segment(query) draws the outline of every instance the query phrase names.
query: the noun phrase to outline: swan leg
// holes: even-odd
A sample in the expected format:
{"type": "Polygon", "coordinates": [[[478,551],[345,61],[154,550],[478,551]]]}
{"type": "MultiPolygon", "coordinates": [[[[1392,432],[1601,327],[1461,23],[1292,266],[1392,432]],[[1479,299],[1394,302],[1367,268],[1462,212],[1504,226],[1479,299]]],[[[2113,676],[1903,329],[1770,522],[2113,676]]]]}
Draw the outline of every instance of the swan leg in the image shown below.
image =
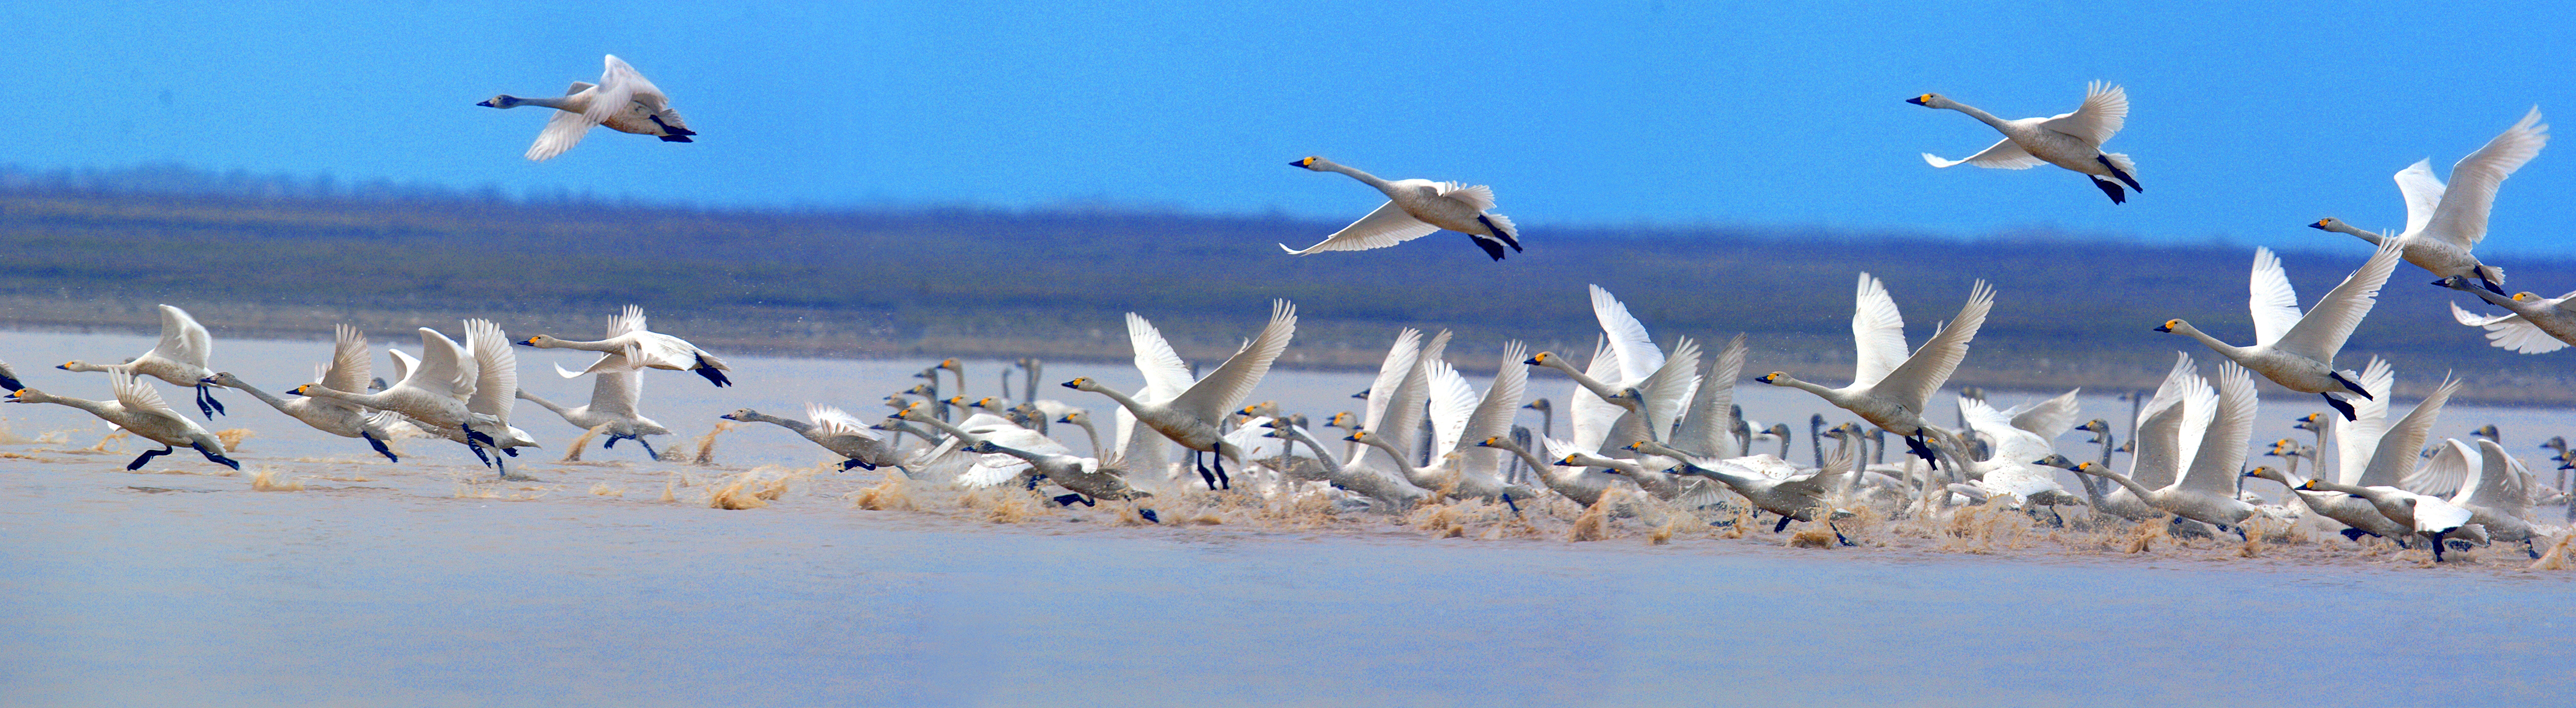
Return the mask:
{"type": "Polygon", "coordinates": [[[1501,499],[1513,513],[1515,517],[1521,516],[1522,512],[1512,498],[1508,493],[1500,494],[1501,499]]]}
{"type": "MultiPolygon", "coordinates": [[[[191,445],[199,452],[210,461],[225,465],[237,471],[240,470],[240,464],[235,460],[207,450],[201,445],[191,445]]],[[[165,450],[165,454],[169,451],[165,450]]]]}
{"type": "Polygon", "coordinates": [[[853,458],[844,461],[840,466],[844,472],[854,467],[858,467],[873,471],[879,466],[871,464],[859,459],[853,458]]]}
{"type": "Polygon", "coordinates": [[[658,452],[645,440],[639,436],[631,436],[636,442],[647,450],[649,459],[659,460],[658,452]]]}
{"type": "Polygon", "coordinates": [[[367,440],[371,447],[392,462],[399,462],[399,458],[389,449],[384,440],[374,437],[371,432],[362,431],[361,437],[367,440]]]}
{"type": "Polygon", "coordinates": [[[615,434],[611,434],[602,444],[602,449],[608,449],[613,448],[615,442],[617,442],[622,436],[615,434]]]}
{"type": "Polygon", "coordinates": [[[1068,507],[1073,503],[1080,501],[1085,501],[1087,507],[1090,503],[1082,499],[1080,494],[1066,494],[1054,497],[1051,499],[1061,507],[1068,507]]]}
{"type": "Polygon", "coordinates": [[[2093,177],[2089,176],[2096,187],[2102,190],[2116,204],[2125,204],[2126,198],[2119,184],[2099,177],[2093,177]]]}
{"type": "Polygon", "coordinates": [[[2097,154],[2096,161],[2110,171],[2115,178],[2132,190],[2143,193],[2143,188],[2132,177],[2108,160],[2106,156],[2097,154]]]}
{"type": "Polygon", "coordinates": [[[487,456],[481,446],[468,442],[467,444],[470,450],[477,456],[478,460],[488,467],[492,465],[492,456],[487,456]]]}
{"type": "Polygon", "coordinates": [[[1469,234],[1470,241],[1481,249],[1495,261],[1503,260],[1505,254],[1501,245],[1485,237],[1469,234]]]}
{"type": "Polygon", "coordinates": [[[2445,532],[2436,531],[2428,534],[2432,541],[2431,546],[2434,562],[2439,563],[2443,561],[2443,552],[2445,532]]]}
{"type": "Polygon", "coordinates": [[[1478,221],[1484,224],[1493,235],[1512,248],[1513,252],[1522,252],[1523,248],[1514,235],[1503,229],[1498,227],[1485,214],[1479,214],[1478,221]]]}
{"type": "Polygon", "coordinates": [[[1931,468],[1935,470],[1939,470],[1939,463],[1936,453],[1918,436],[1902,436],[1909,448],[1909,452],[1927,461],[1931,468]]]}
{"type": "Polygon", "coordinates": [[[125,467],[129,471],[136,470],[146,465],[152,458],[170,454],[174,451],[166,446],[159,450],[149,450],[144,452],[125,467]]]}
{"type": "Polygon", "coordinates": [[[2049,505],[2047,508],[2051,511],[2053,518],[2053,527],[2058,528],[2065,528],[2066,523],[2061,514],[2057,510],[2055,505],[2049,505]]]}
{"type": "Polygon", "coordinates": [[[1216,479],[1206,466],[1200,452],[1193,451],[1193,464],[1197,471],[1202,477],[1204,482],[1210,490],[1218,489],[1216,479]]]}
{"type": "Polygon", "coordinates": [[[701,356],[697,365],[692,371],[705,378],[718,387],[726,387],[732,385],[730,381],[722,371],[707,364],[701,356]]]}
{"type": "Polygon", "coordinates": [[[196,393],[194,401],[206,418],[211,421],[220,410],[220,405],[214,403],[205,386],[201,384],[196,387],[196,393]]]}
{"type": "Polygon", "coordinates": [[[1230,478],[1223,469],[1223,456],[1221,447],[1217,452],[1211,453],[1211,458],[1220,487],[1227,490],[1231,490],[1230,478]]]}
{"type": "Polygon", "coordinates": [[[489,435],[473,430],[469,425],[460,423],[460,429],[464,432],[469,444],[477,442],[498,449],[499,447],[494,439],[489,435]]]}
{"type": "Polygon", "coordinates": [[[1791,516],[1783,515],[1778,523],[1774,525],[1773,533],[1781,533],[1785,528],[1793,519],[1791,516]]]}
{"type": "Polygon", "coordinates": [[[2538,560],[2540,556],[2535,547],[2532,538],[2525,537],[2526,552],[2532,560],[2538,560]]]}
{"type": "Polygon", "coordinates": [[[1043,473],[1029,476],[1024,489],[1028,491],[1033,491],[1040,480],[1047,478],[1043,473]]]}
{"type": "Polygon", "coordinates": [[[1845,546],[1857,546],[1848,540],[1830,520],[1827,523],[1830,530],[1835,534],[1838,544],[1845,546]]]}
{"type": "Polygon", "coordinates": [[[509,457],[516,457],[519,455],[514,447],[503,447],[498,450],[509,457]]]}
{"type": "Polygon", "coordinates": [[[656,114],[648,114],[648,119],[668,134],[663,136],[666,141],[685,142],[692,142],[687,140],[668,140],[673,137],[684,137],[699,134],[694,131],[685,128],[668,125],[656,114]]]}
{"type": "Polygon", "coordinates": [[[2347,528],[2338,532],[2348,540],[2357,543],[2362,536],[2372,535],[2367,532],[2354,528],[2347,528]]]}
{"type": "Polygon", "coordinates": [[[2333,408],[2343,415],[2347,421],[2357,420],[2357,414],[2352,406],[2330,394],[2321,394],[2329,404],[2333,408]]]}

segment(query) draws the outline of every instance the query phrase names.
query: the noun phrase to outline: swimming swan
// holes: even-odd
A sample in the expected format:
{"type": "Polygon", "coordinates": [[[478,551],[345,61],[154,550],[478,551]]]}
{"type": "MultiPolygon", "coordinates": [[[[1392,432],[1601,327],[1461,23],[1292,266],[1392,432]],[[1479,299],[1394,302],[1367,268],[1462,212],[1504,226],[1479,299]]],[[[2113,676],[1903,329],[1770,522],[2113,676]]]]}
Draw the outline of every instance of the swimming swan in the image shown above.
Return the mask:
{"type": "Polygon", "coordinates": [[[1322,241],[1301,250],[1279,245],[1284,251],[1297,256],[1322,251],[1354,251],[1388,247],[1445,229],[1466,234],[1495,261],[1503,260],[1506,244],[1515,252],[1522,251],[1517,228],[1505,216],[1491,211],[1496,204],[1490,187],[1416,179],[1390,181],[1312,155],[1289,164],[1306,170],[1343,173],[1382,191],[1391,201],[1322,241]]]}
{"type": "Polygon", "coordinates": [[[1906,101],[1915,105],[1961,111],[1999,130],[2005,139],[1964,160],[1946,160],[1925,152],[1922,157],[1936,169],[1961,164],[2000,169],[2026,169],[2045,162],[2087,175],[2116,204],[2126,202],[2120,184],[2142,193],[2143,189],[2134,178],[2136,168],[2128,155],[2103,152],[2100,147],[2123,127],[2128,108],[2123,88],[2096,80],[2088,83],[2086,98],[2076,111],[2051,117],[2006,120],[1930,92],[1906,101]]]}

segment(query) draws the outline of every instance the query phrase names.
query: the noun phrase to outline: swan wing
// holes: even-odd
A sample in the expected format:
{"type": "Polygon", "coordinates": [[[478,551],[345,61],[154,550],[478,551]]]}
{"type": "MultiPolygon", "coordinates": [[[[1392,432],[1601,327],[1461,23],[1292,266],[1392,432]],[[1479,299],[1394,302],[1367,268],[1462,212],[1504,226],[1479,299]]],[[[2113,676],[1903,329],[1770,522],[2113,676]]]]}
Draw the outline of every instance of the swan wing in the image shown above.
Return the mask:
{"type": "Polygon", "coordinates": [[[393,363],[394,382],[402,382],[408,380],[411,373],[419,368],[419,360],[408,353],[389,347],[387,352],[393,363]]]}
{"type": "Polygon", "coordinates": [[[2456,322],[2462,325],[2476,327],[2486,327],[2518,318],[2520,316],[2509,312],[2497,315],[2478,315],[2470,312],[2459,306],[2456,302],[2451,302],[2450,306],[2456,322]]]}
{"type": "Polygon", "coordinates": [[[1454,366],[1444,361],[1430,361],[1425,363],[1429,384],[1428,413],[1434,436],[1430,452],[1436,455],[1455,450],[1470,424],[1479,403],[1475,390],[1456,370],[1454,366]]]}
{"type": "Polygon", "coordinates": [[[1489,210],[1497,205],[1491,188],[1485,185],[1466,185],[1456,182],[1442,182],[1435,187],[1436,194],[1459,202],[1478,212],[1489,210]]]}
{"type": "Polygon", "coordinates": [[[525,159],[532,161],[544,161],[557,156],[576,146],[597,123],[584,114],[558,110],[553,112],[543,129],[524,155],[525,159]]]}
{"type": "Polygon", "coordinates": [[[2482,438],[2476,442],[2483,460],[2477,478],[2464,484],[2461,493],[2452,501],[2490,508],[2514,516],[2526,516],[2530,504],[2526,489],[2522,482],[2523,471],[2516,469],[2519,463],[2499,445],[2492,440],[2482,438]]]}
{"type": "Polygon", "coordinates": [[[1740,378],[1749,351],[1744,334],[1738,334],[1714,357],[1701,379],[1681,428],[1672,444],[1677,448],[1719,458],[1737,457],[1732,432],[1735,382],[1740,378]]]}
{"type": "Polygon", "coordinates": [[[2196,452],[2177,485],[2184,490],[2235,497],[2236,481],[2246,457],[2257,407],[2259,403],[2250,371],[2230,360],[2220,364],[2218,375],[2218,405],[2196,452]]]}
{"type": "Polygon", "coordinates": [[[649,332],[649,321],[644,311],[638,305],[628,304],[620,313],[609,316],[606,331],[606,339],[612,339],[631,334],[649,332]]]}
{"type": "Polygon", "coordinates": [[[153,415],[193,426],[191,422],[171,408],[157,391],[148,382],[120,369],[110,369],[111,385],[116,400],[127,412],[153,415]]]}
{"type": "Polygon", "coordinates": [[[453,340],[435,330],[424,327],[418,329],[424,350],[421,358],[403,383],[433,393],[463,399],[473,394],[479,375],[477,363],[473,356],[453,340]]]}
{"type": "Polygon", "coordinates": [[[373,378],[370,353],[364,336],[356,327],[343,324],[335,327],[335,345],[332,360],[319,379],[324,388],[347,392],[364,392],[373,378]]]}
{"type": "Polygon", "coordinates": [[[588,406],[591,411],[623,418],[637,417],[640,401],[642,377],[640,370],[629,368],[621,371],[604,371],[597,374],[590,402],[588,406]]]}
{"type": "Polygon", "coordinates": [[[1439,227],[1417,219],[1403,209],[1396,202],[1390,201],[1323,240],[1304,249],[1290,249],[1283,244],[1279,246],[1290,255],[1301,255],[1325,251],[1354,251],[1384,248],[1437,232],[1439,227]]]}
{"type": "MultiPolygon", "coordinates": [[[[1569,402],[1567,414],[1573,443],[1584,450],[1595,450],[1606,440],[1613,425],[1626,412],[1622,408],[1601,398],[1577,381],[1567,396],[1569,402]]],[[[1585,375],[1599,381],[1617,377],[1621,368],[1616,351],[1604,337],[1596,340],[1596,350],[1585,371],[1585,375]]]]}
{"type": "Polygon", "coordinates": [[[1908,349],[1904,337],[1902,316],[1882,282],[1870,274],[1865,272],[1860,274],[1857,287],[1855,311],[1851,325],[1856,347],[1854,385],[1862,387],[1874,385],[1891,373],[1908,358],[1908,349]]]}
{"type": "Polygon", "coordinates": [[[2453,530],[2467,524],[2473,516],[2472,512],[2437,497],[2417,496],[2413,512],[2416,521],[2415,530],[2421,532],[2453,530]]]}
{"type": "Polygon", "coordinates": [[[2476,482],[2482,471],[2480,454],[2471,446],[2456,439],[2446,438],[2433,444],[2434,454],[2402,478],[2400,486],[2407,491],[2437,497],[2449,498],[2476,482]]]}
{"type": "Polygon", "coordinates": [[[1127,323],[1135,364],[1145,380],[1145,389],[1136,397],[1140,400],[1165,401],[1190,388],[1195,382],[1187,365],[1154,326],[1143,316],[1132,312],[1127,314],[1127,323]]]}
{"type": "Polygon", "coordinates": [[[164,304],[158,306],[161,322],[161,333],[155,347],[144,354],[203,368],[211,349],[211,339],[205,329],[183,310],[177,307],[164,304]]]}
{"type": "Polygon", "coordinates": [[[2348,401],[2354,406],[2355,416],[2348,421],[2333,415],[2335,430],[2335,476],[2322,473],[2324,463],[2321,458],[2319,478],[2345,483],[2345,477],[2359,477],[2388,427],[2388,404],[2393,386],[2393,367],[2385,360],[2374,356],[2356,382],[2371,394],[2372,398],[2348,401]]]}
{"type": "Polygon", "coordinates": [[[1871,388],[1872,393],[1894,401],[1919,414],[1924,411],[1930,398],[1949,378],[1968,352],[1971,341],[1981,327],[1994,302],[1995,290],[1987,281],[1979,280],[1974,283],[1970,296],[1955,318],[1947,323],[1904,363],[1871,388]]]}
{"type": "Polygon", "coordinates": [[[1645,423],[1652,439],[1661,440],[1668,439],[1700,382],[1698,371],[1700,358],[1697,344],[1685,336],[1677,340],[1673,351],[1664,364],[1637,387],[1645,398],[1643,406],[1648,419],[1645,423]]]}
{"type": "Polygon", "coordinates": [[[2568,343],[2555,337],[2527,319],[2511,313],[2491,316],[2478,316],[2464,310],[2455,302],[2450,305],[2456,321],[2464,325],[2481,327],[2486,330],[2485,337],[2492,346],[2525,354],[2538,354],[2551,352],[2567,347],[2568,343]]]}
{"type": "Polygon", "coordinates": [[[2038,434],[2017,426],[2009,413],[1995,409],[1986,401],[1960,396],[1958,400],[1959,410],[1971,429],[1994,438],[1995,444],[1992,460],[2018,466],[2045,458],[2054,452],[2053,445],[2038,434]]]}
{"type": "Polygon", "coordinates": [[[2295,293],[2277,256],[2266,247],[2258,247],[2254,258],[2249,286],[2251,318],[2256,331],[2255,346],[2273,344],[2298,324],[2302,316],[2295,293]]]}
{"type": "Polygon", "coordinates": [[[2088,82],[2086,98],[2076,111],[2047,119],[2041,123],[2041,127],[2088,141],[2097,147],[2106,142],[2124,127],[2128,106],[2123,88],[2103,81],[2088,82]]]}
{"type": "Polygon", "coordinates": [[[1665,364],[1665,356],[1653,343],[1646,329],[1629,311],[1627,307],[1607,290],[1596,284],[1589,287],[1593,311],[1613,350],[1617,352],[1619,365],[1618,380],[1624,383],[1639,382],[1652,375],[1665,364]]]}
{"type": "Polygon", "coordinates": [[[855,436],[872,438],[876,437],[865,421],[834,406],[806,403],[806,412],[809,420],[826,435],[835,436],[855,436]]]}
{"type": "Polygon", "coordinates": [[[2463,251],[2468,251],[2481,242],[2486,232],[2493,200],[2502,182],[2539,153],[2547,141],[2547,125],[2539,123],[2542,116],[2536,105],[2517,123],[2453,166],[2449,185],[2421,236],[2440,239],[2463,251]]]}
{"type": "Polygon", "coordinates": [[[2277,341],[2272,343],[2274,349],[2330,364],[2350,335],[2374,306],[2377,294],[2393,273],[2402,256],[2403,239],[2388,238],[2363,265],[2320,299],[2317,304],[2277,341]]]}
{"type": "Polygon", "coordinates": [[[495,421],[506,425],[518,391],[516,354],[502,330],[489,320],[476,319],[465,321],[468,348],[472,350],[477,372],[466,406],[473,412],[493,417],[495,421]]]}
{"type": "Polygon", "coordinates": [[[1526,345],[1516,340],[1505,344],[1500,368],[1470,416],[1465,430],[1458,439],[1459,444],[1455,449],[1461,450],[1473,461],[1481,458],[1499,463],[1500,449],[1477,447],[1474,442],[1491,437],[1509,437],[1514,419],[1526,395],[1528,368],[1523,362],[1527,356],[1526,345]]]}
{"type": "MultiPolygon", "coordinates": [[[[1435,334],[1420,351],[1414,366],[1396,388],[1384,411],[1383,419],[1366,421],[1365,429],[1383,441],[1408,454],[1422,452],[1414,448],[1418,433],[1426,414],[1426,405],[1433,396],[1432,377],[1435,363],[1445,364],[1443,356],[1453,333],[1444,330],[1435,334]]],[[[1363,445],[1360,450],[1362,459],[1379,459],[1387,456],[1383,450],[1363,445]]],[[[1384,469],[1400,469],[1389,463],[1384,469]]]]}
{"type": "Polygon", "coordinates": [[[2429,158],[2419,161],[2392,175],[2407,206],[2407,220],[2403,235],[2419,234],[2432,219],[2446,191],[2445,185],[2433,174],[2429,158]]]}
{"type": "Polygon", "coordinates": [[[1370,387],[1364,406],[1364,417],[1360,420],[1365,428],[1374,430],[1386,416],[1387,409],[1414,368],[1420,354],[1421,334],[1417,328],[1405,328],[1397,337],[1387,356],[1382,362],[1380,371],[1370,387]]]}
{"type": "Polygon", "coordinates": [[[2010,427],[2032,433],[2047,441],[2053,441],[2077,425],[2082,412],[2077,397],[2082,389],[2078,388],[2052,398],[2015,407],[2001,412],[2009,418],[2010,427]]]}
{"type": "Polygon", "coordinates": [[[2207,388],[2196,373],[2184,373],[2179,385],[2173,376],[2168,378],[2168,386],[2176,392],[2173,401],[2160,406],[2152,402],[2144,408],[2133,435],[2135,446],[2128,474],[2135,482],[2151,490],[2170,485],[2189,458],[2190,445],[2196,445],[2196,441],[2187,444],[2180,435],[2191,417],[2188,400],[2192,394],[2184,391],[2187,387],[2207,388]]]}
{"type": "Polygon", "coordinates": [[[632,104],[643,103],[651,110],[659,110],[666,101],[661,91],[631,66],[611,54],[604,57],[604,70],[596,93],[583,114],[591,123],[604,123],[629,109],[632,104]]]}
{"type": "Polygon", "coordinates": [[[1274,300],[1271,319],[1258,336],[1228,359],[1206,378],[1199,381],[1173,399],[1169,405],[1200,420],[1213,423],[1220,420],[1250,394],[1293,338],[1297,318],[1294,304],[1284,300],[1274,300]]]}
{"type": "MultiPolygon", "coordinates": [[[[2415,468],[2418,455],[2439,415],[2440,410],[2465,382],[2458,379],[2447,379],[2436,391],[2421,401],[2404,416],[2392,424],[2379,441],[2368,464],[2350,484],[2361,486],[2399,486],[2406,474],[2415,468]]],[[[2343,474],[2354,474],[2348,470],[2343,474]]]]}
{"type": "Polygon", "coordinates": [[[2020,170],[2032,168],[2045,163],[2042,159],[2034,156],[2008,137],[1986,149],[1961,160],[1947,160],[1928,153],[1920,154],[1928,163],[1937,168],[1943,168],[1963,164],[1984,168],[2020,170]]]}

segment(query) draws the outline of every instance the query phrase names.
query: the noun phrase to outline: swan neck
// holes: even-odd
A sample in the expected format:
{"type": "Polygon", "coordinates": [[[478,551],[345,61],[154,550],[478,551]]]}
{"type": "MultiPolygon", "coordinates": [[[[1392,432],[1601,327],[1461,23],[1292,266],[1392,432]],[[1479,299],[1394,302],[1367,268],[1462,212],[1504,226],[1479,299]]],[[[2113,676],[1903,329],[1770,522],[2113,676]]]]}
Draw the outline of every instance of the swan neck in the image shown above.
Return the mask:
{"type": "MultiPolygon", "coordinates": [[[[1832,401],[1834,390],[1820,385],[1789,376],[1784,376],[1779,379],[1779,383],[1806,391],[1832,401]]],[[[1783,436],[1785,446],[1786,436],[1783,436]]]]}
{"type": "Polygon", "coordinates": [[[2095,476],[2112,481],[2128,489],[2143,502],[2147,500],[2153,492],[2126,475],[2106,470],[2090,473],[2095,476]]]}
{"type": "Polygon", "coordinates": [[[2009,122],[1975,107],[1954,101],[1945,101],[1946,107],[1959,111],[2001,130],[2006,130],[2009,122]]]}
{"type": "Polygon", "coordinates": [[[536,404],[559,415],[567,415],[567,409],[522,389],[516,393],[516,397],[536,404]]]}
{"type": "Polygon", "coordinates": [[[1359,442],[1385,452],[1408,478],[1418,477],[1418,468],[1414,467],[1406,458],[1405,454],[1383,439],[1381,435],[1371,434],[1359,442]]]}
{"type": "Polygon", "coordinates": [[[1319,161],[1322,169],[1347,175],[1387,193],[1392,196],[1397,188],[1393,183],[1357,169],[1328,161],[1319,161]]]}
{"type": "Polygon", "coordinates": [[[2244,349],[2219,340],[2199,330],[2195,326],[2187,323],[2177,330],[2187,336],[2199,341],[2212,349],[2232,359],[2237,359],[2242,357],[2244,349]]]}
{"type": "Polygon", "coordinates": [[[579,110],[570,106],[566,98],[532,97],[513,97],[512,107],[523,105],[535,106],[575,112],[580,112],[579,110]]]}

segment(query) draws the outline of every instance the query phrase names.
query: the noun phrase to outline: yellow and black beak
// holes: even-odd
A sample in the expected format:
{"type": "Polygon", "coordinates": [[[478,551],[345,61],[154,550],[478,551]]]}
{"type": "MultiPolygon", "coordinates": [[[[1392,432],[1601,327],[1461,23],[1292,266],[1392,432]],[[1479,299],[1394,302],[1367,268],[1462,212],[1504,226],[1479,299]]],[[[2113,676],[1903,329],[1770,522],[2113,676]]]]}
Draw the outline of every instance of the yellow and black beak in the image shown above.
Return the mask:
{"type": "Polygon", "coordinates": [[[1924,94],[1920,96],[1908,99],[1906,102],[1910,104],[1922,106],[1928,106],[1928,101],[1934,96],[1931,94],[1924,94]]]}
{"type": "Polygon", "coordinates": [[[1290,165],[1296,167],[1311,169],[1317,158],[1312,156],[1291,162],[1290,165]]]}

